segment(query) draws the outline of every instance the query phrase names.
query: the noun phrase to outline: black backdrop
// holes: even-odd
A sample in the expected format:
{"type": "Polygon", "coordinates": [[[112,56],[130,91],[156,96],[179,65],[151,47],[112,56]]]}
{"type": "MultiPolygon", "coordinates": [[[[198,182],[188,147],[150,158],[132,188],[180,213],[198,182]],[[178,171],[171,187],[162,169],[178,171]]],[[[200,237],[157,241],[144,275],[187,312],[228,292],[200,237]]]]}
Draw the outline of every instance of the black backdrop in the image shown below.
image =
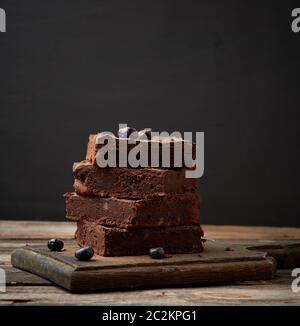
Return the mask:
{"type": "Polygon", "coordinates": [[[0,7],[5,9],[7,14],[7,33],[0,33],[0,141],[1,159],[0,216],[4,219],[64,219],[63,193],[72,189],[72,162],[83,159],[89,133],[104,130],[116,130],[119,122],[125,122],[137,128],[151,126],[156,130],[205,131],[205,175],[198,181],[203,200],[202,223],[286,225],[300,226],[299,181],[299,142],[298,113],[299,107],[300,35],[291,31],[291,11],[298,3],[290,1],[174,1],[50,0],[0,0],[0,7]]]}

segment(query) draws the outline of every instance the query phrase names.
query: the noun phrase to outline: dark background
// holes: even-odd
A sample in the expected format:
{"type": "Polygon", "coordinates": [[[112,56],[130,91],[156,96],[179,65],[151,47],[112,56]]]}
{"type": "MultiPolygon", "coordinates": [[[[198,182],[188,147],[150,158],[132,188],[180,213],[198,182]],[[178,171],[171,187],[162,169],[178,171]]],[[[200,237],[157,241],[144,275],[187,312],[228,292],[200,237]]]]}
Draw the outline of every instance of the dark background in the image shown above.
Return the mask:
{"type": "Polygon", "coordinates": [[[1,160],[0,215],[2,219],[64,219],[63,193],[72,190],[71,163],[83,159],[89,133],[104,130],[116,131],[119,123],[125,122],[137,128],[151,127],[158,131],[205,131],[205,174],[199,181],[200,192],[203,198],[202,223],[281,225],[300,226],[299,174],[299,115],[300,33],[296,34],[291,31],[291,11],[300,3],[289,1],[161,1],[39,0],[0,0],[0,7],[5,9],[7,14],[7,33],[0,33],[0,140],[1,160]]]}

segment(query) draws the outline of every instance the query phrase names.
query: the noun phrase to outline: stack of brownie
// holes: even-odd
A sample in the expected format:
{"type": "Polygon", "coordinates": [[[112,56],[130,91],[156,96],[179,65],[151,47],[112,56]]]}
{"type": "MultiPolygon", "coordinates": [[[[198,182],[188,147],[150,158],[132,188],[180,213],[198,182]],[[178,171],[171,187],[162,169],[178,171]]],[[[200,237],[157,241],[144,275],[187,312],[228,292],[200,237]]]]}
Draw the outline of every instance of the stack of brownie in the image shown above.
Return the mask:
{"type": "MultiPolygon", "coordinates": [[[[82,247],[91,246],[98,255],[109,256],[140,255],[148,254],[150,248],[163,247],[166,253],[190,253],[203,251],[202,240],[203,232],[199,223],[199,216],[200,202],[195,179],[189,179],[185,177],[185,168],[174,168],[171,159],[170,168],[142,168],[112,167],[100,168],[96,162],[97,151],[104,145],[96,144],[96,135],[90,135],[87,152],[86,160],[73,164],[74,184],[75,192],[65,193],[66,207],[66,218],[73,221],[77,221],[77,230],[75,236],[77,243],[82,247]]],[[[166,142],[174,143],[174,139],[163,138],[155,140],[149,138],[148,143],[155,141],[159,143],[166,142]]],[[[116,138],[117,143],[128,140],[124,138],[116,138]]]]}

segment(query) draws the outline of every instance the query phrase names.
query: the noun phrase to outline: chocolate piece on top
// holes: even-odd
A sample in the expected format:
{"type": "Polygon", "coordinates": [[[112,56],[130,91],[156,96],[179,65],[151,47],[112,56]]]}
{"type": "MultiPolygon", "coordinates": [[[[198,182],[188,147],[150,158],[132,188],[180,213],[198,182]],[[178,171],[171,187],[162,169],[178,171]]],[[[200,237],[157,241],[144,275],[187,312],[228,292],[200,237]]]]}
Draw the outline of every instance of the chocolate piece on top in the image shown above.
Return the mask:
{"type": "MultiPolygon", "coordinates": [[[[116,162],[119,167],[119,151],[120,143],[125,142],[127,143],[127,156],[130,151],[138,144],[142,146],[147,146],[148,156],[148,167],[152,166],[151,153],[151,145],[156,146],[157,150],[155,156],[155,160],[157,160],[157,167],[174,168],[178,168],[182,167],[193,168],[191,160],[195,160],[196,156],[196,144],[189,141],[174,137],[165,137],[153,136],[151,140],[147,139],[136,139],[134,144],[130,142],[128,138],[119,138],[111,135],[111,139],[115,141],[115,148],[114,152],[116,156],[116,162]],[[170,147],[170,155],[169,166],[164,166],[162,158],[163,154],[163,146],[164,144],[170,147]],[[192,153],[191,157],[189,159],[189,163],[185,165],[184,156],[184,148],[189,148],[189,152],[192,153]],[[181,153],[180,160],[176,162],[176,157],[174,154],[174,148],[181,147],[181,153]]],[[[96,165],[97,165],[96,159],[97,151],[107,144],[105,142],[102,144],[97,144],[96,141],[97,135],[92,133],[89,137],[89,140],[87,148],[86,159],[87,160],[96,165]]]]}

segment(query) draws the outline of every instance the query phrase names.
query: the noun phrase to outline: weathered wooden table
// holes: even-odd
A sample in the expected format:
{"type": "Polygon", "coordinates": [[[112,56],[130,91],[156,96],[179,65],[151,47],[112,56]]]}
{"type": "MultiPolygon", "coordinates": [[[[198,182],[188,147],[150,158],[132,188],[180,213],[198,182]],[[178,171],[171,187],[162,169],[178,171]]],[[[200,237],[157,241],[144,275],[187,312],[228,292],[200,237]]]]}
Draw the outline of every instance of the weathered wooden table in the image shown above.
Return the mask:
{"type": "MultiPolygon", "coordinates": [[[[49,238],[58,237],[70,242],[73,238],[75,227],[74,223],[62,222],[6,221],[0,221],[0,267],[6,271],[7,285],[6,293],[0,293],[0,305],[168,305],[172,306],[177,305],[300,305],[300,293],[294,293],[291,289],[292,278],[290,270],[279,270],[278,275],[274,280],[264,281],[239,282],[232,285],[197,287],[180,287],[140,290],[96,293],[88,294],[72,294],[35,275],[15,269],[10,265],[10,254],[13,249],[29,244],[44,244],[49,238]]],[[[300,229],[294,228],[252,227],[228,226],[219,226],[205,225],[206,238],[227,240],[231,243],[242,243],[255,239],[274,240],[300,239],[300,229]]]]}

